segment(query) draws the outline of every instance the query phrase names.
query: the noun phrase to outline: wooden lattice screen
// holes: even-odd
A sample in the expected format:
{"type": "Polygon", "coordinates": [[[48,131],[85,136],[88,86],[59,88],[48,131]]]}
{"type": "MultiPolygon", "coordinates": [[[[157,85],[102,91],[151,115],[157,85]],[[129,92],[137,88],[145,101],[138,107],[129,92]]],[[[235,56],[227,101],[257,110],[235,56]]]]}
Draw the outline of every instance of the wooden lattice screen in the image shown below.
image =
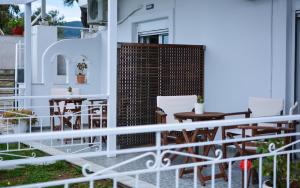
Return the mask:
{"type": "MultiPolygon", "coordinates": [[[[156,96],[182,95],[204,95],[204,56],[205,46],[195,45],[159,45],[120,43],[118,50],[118,112],[118,126],[129,126],[155,124],[156,96]]],[[[135,135],[126,135],[118,137],[118,141],[121,147],[128,147],[136,145],[154,144],[154,134],[137,134],[135,135]]]]}

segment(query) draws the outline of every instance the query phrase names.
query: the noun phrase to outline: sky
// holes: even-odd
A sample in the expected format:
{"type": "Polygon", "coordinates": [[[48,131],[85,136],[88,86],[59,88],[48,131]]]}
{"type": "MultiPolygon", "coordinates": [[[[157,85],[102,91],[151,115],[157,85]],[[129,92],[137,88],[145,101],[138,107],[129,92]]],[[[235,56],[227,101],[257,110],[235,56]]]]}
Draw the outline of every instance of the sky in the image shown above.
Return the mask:
{"type": "MultiPolygon", "coordinates": [[[[65,18],[64,20],[68,22],[71,21],[80,21],[80,9],[77,4],[76,2],[73,7],[65,7],[63,3],[63,0],[46,0],[46,6],[47,12],[51,10],[58,10],[61,16],[62,14],[65,18]]],[[[41,6],[41,4],[40,0],[35,2],[32,5],[32,9],[33,11],[37,9],[37,8],[41,6]]],[[[21,11],[25,10],[24,9],[24,7],[20,7],[21,11]]]]}

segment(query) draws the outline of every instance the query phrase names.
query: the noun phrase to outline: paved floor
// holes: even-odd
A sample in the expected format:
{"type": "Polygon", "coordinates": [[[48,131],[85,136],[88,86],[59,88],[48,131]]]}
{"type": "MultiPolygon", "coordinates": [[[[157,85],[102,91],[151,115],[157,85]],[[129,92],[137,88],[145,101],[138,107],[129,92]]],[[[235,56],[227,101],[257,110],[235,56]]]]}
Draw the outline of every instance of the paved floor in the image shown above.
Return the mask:
{"type": "MultiPolygon", "coordinates": [[[[85,161],[90,161],[94,164],[96,164],[104,168],[107,168],[125,161],[134,158],[142,153],[136,153],[132,154],[119,155],[114,158],[100,157],[86,158],[85,161]]],[[[136,161],[114,169],[114,171],[121,172],[125,172],[144,169],[146,168],[146,162],[151,159],[154,159],[151,157],[145,157],[147,158],[140,159],[136,161]]],[[[165,188],[171,188],[176,187],[175,184],[175,170],[167,171],[161,172],[160,187],[165,188]]],[[[239,167],[239,162],[233,164],[232,175],[232,186],[237,188],[242,187],[242,176],[241,171],[239,167]]],[[[193,187],[194,183],[193,174],[187,174],[180,178],[179,179],[179,187],[189,188],[193,187]]],[[[156,173],[149,173],[147,174],[140,174],[139,177],[140,180],[149,184],[156,185],[156,173]]],[[[223,179],[215,179],[215,187],[219,188],[228,187],[228,183],[223,179]]],[[[173,160],[172,165],[181,164],[183,160],[183,157],[178,157],[174,162],[173,160]]],[[[204,171],[204,175],[208,175],[212,172],[210,167],[206,167],[204,171]]],[[[82,149],[82,146],[77,146],[72,148],[72,151],[78,151],[82,149]]],[[[62,148],[58,149],[66,152],[68,148],[69,152],[71,151],[69,147],[62,148]]],[[[205,187],[211,187],[211,183],[212,182],[208,181],[205,187]]],[[[88,148],[83,151],[89,151],[96,150],[88,148]]],[[[253,186],[250,182],[250,187],[258,187],[258,185],[253,186]]],[[[202,187],[199,181],[198,182],[198,187],[202,187]]],[[[216,167],[216,173],[218,170],[216,167]]],[[[146,188],[144,185],[142,188],[146,188]]]]}

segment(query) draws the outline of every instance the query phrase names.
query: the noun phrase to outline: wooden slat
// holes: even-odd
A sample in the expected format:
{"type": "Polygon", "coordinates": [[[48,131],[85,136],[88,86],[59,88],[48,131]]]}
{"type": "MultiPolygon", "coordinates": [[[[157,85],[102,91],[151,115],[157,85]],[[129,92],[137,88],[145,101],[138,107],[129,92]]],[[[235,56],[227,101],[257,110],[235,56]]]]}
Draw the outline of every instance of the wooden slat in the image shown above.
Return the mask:
{"type": "MultiPolygon", "coordinates": [[[[117,111],[118,117],[118,126],[129,126],[155,124],[156,97],[162,95],[162,96],[177,95],[204,95],[204,56],[205,46],[197,45],[168,45],[121,43],[118,52],[118,107],[117,111]]],[[[119,136],[118,141],[121,147],[129,147],[139,145],[154,144],[154,134],[139,134],[137,135],[131,135],[119,136]]]]}

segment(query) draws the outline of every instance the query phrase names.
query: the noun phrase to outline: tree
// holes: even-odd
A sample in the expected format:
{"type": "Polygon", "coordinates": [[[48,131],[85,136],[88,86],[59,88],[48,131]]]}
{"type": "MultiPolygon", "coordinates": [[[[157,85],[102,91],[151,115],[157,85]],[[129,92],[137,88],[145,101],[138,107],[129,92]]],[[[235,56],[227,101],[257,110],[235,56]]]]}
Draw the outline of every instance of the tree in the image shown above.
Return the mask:
{"type": "MultiPolygon", "coordinates": [[[[65,21],[64,23],[64,16],[59,16],[59,11],[57,10],[50,10],[46,15],[45,22],[46,20],[49,24],[50,25],[64,25],[65,21]]],[[[33,14],[31,19],[33,20],[37,18],[36,17],[41,13],[41,8],[38,8],[33,14]]],[[[41,21],[41,17],[40,19],[37,21],[41,21]]]]}
{"type": "MultiPolygon", "coordinates": [[[[87,9],[82,7],[80,7],[81,13],[81,20],[83,27],[87,27],[86,28],[90,26],[88,25],[87,20],[87,9]]],[[[75,2],[78,3],[78,0],[64,0],[64,5],[66,6],[70,6],[68,7],[74,6],[75,2]]]]}
{"type": "Polygon", "coordinates": [[[15,5],[0,5],[0,29],[3,30],[4,33],[10,33],[8,25],[10,20],[13,19],[18,18],[19,16],[20,11],[19,6],[15,5]]]}

